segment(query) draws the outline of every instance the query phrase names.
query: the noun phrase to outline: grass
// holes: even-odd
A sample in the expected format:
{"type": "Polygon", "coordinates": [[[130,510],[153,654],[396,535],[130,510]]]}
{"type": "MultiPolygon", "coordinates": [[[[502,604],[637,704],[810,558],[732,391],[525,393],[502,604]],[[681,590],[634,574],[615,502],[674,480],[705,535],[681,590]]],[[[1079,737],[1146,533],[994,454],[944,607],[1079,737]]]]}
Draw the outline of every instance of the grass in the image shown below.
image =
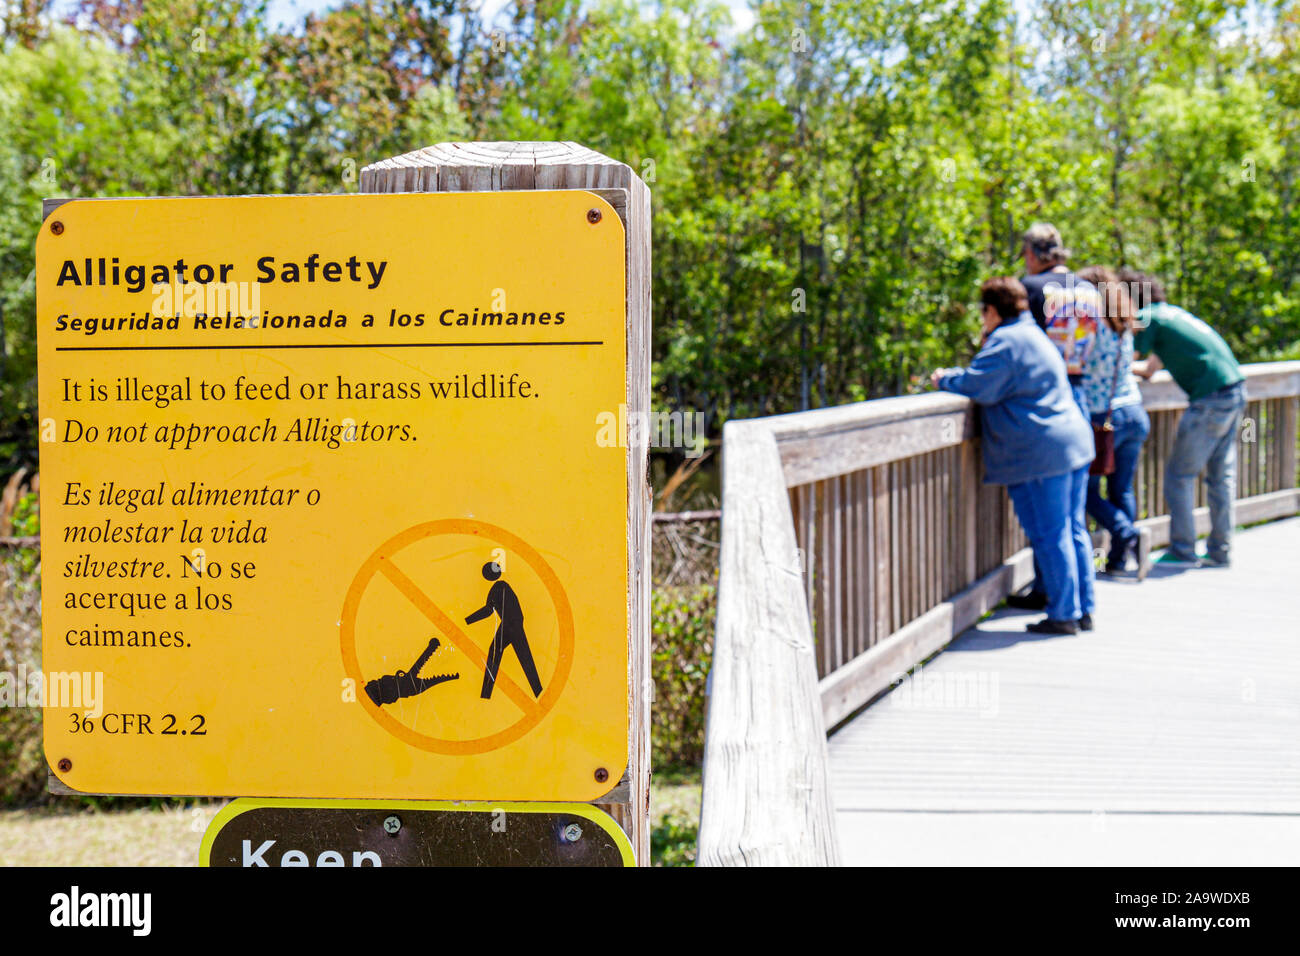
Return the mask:
{"type": "Polygon", "coordinates": [[[701,775],[697,768],[683,771],[656,772],[652,778],[650,808],[651,840],[651,862],[653,866],[693,866],[695,862],[701,795],[701,775]]]}
{"type": "MultiPolygon", "coordinates": [[[[120,810],[73,810],[57,806],[0,811],[0,866],[196,866],[204,829],[222,805],[214,803],[120,810]]],[[[694,864],[700,800],[700,773],[696,770],[654,775],[651,791],[652,864],[656,866],[689,866],[694,864]]]]}
{"type": "Polygon", "coordinates": [[[0,866],[196,866],[202,834],[221,805],[213,803],[190,807],[181,805],[126,810],[92,811],[49,807],[0,811],[0,866]]]}

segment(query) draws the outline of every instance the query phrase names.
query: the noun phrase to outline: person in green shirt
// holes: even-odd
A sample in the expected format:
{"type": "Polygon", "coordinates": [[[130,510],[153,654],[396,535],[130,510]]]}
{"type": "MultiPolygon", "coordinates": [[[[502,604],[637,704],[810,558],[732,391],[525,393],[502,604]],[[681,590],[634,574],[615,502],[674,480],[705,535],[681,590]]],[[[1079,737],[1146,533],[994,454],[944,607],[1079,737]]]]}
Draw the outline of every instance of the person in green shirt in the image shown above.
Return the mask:
{"type": "Polygon", "coordinates": [[[1167,465],[1165,494],[1170,512],[1170,548],[1161,563],[1195,566],[1203,564],[1195,552],[1194,494],[1196,478],[1204,469],[1211,524],[1205,561],[1216,566],[1229,565],[1236,483],[1236,445],[1246,401],[1244,377],[1228,345],[1209,325],[1187,311],[1167,303],[1160,281],[1140,273],[1121,274],[1138,309],[1134,343],[1134,352],[1147,357],[1132,364],[1134,373],[1148,379],[1161,368],[1167,369],[1177,385],[1188,394],[1188,407],[1181,417],[1167,465]]]}

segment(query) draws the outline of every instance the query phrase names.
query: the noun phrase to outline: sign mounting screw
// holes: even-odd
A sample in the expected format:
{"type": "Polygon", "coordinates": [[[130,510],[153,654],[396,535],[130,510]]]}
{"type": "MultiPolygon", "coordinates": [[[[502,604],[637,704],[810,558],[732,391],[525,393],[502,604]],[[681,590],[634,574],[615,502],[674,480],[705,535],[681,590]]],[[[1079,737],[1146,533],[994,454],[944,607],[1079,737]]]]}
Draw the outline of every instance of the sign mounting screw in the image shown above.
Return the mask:
{"type": "Polygon", "coordinates": [[[390,815],[384,819],[383,825],[385,832],[391,835],[395,835],[402,829],[402,823],[399,817],[395,815],[390,815]]]}
{"type": "Polygon", "coordinates": [[[607,781],[609,775],[607,769],[602,767],[596,769],[594,776],[596,781],[602,783],[607,781]]]}
{"type": "Polygon", "coordinates": [[[58,761],[57,767],[59,771],[64,773],[69,772],[72,768],[72,761],[67,758],[63,758],[58,761]]]}
{"type": "Polygon", "coordinates": [[[566,842],[574,843],[581,839],[582,835],[582,828],[576,823],[570,823],[563,828],[563,837],[566,842]]]}
{"type": "Polygon", "coordinates": [[[58,220],[54,220],[49,227],[52,234],[57,236],[62,234],[64,231],[64,226],[62,222],[58,220]]]}
{"type": "Polygon", "coordinates": [[[588,222],[593,225],[598,224],[602,219],[602,213],[599,209],[593,208],[588,210],[587,217],[588,222]]]}

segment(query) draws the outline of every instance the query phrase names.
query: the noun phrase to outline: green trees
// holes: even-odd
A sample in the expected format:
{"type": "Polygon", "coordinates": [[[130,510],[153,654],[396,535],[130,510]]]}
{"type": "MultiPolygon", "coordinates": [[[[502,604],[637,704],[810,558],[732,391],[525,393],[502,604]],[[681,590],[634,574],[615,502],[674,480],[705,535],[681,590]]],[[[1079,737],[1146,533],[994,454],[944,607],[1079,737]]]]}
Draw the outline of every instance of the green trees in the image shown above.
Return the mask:
{"type": "Polygon", "coordinates": [[[1296,127],[1295,58],[1285,67],[1279,57],[1294,52],[1298,10],[1294,3],[1249,4],[1234,0],[1092,0],[1047,8],[1041,26],[1054,45],[1068,54],[1053,60],[1049,90],[1075,115],[1093,117],[1070,150],[1099,173],[1081,237],[1070,240],[1094,259],[1139,265],[1165,277],[1171,296],[1216,325],[1243,356],[1261,358],[1295,348],[1300,334],[1300,301],[1294,297],[1295,263],[1287,218],[1295,174],[1294,131],[1296,127]]]}
{"type": "Polygon", "coordinates": [[[122,56],[100,41],[58,27],[30,47],[13,42],[0,57],[0,459],[35,460],[34,428],[36,411],[34,244],[41,218],[40,203],[43,197],[153,192],[163,183],[154,177],[166,149],[167,133],[148,130],[129,117],[134,109],[122,56]]]}
{"type": "Polygon", "coordinates": [[[1017,236],[1033,219],[1055,220],[1081,263],[1131,264],[1160,273],[1177,299],[1218,327],[1245,360],[1296,354],[1300,341],[1300,2],[1290,0],[1081,0],[1026,9],[1005,0],[760,0],[742,30],[720,0],[516,0],[488,21],[471,0],[343,0],[282,29],[268,22],[265,0],[81,0],[64,26],[39,4],[9,5],[0,57],[0,458],[31,458],[34,397],[32,250],[41,196],[348,192],[364,163],[446,138],[574,139],[628,162],[652,185],[655,204],[655,381],[660,404],[704,412],[711,431],[725,419],[878,396],[917,388],[928,368],[962,359],[975,344],[973,297],[982,277],[1019,270],[1017,236]]]}

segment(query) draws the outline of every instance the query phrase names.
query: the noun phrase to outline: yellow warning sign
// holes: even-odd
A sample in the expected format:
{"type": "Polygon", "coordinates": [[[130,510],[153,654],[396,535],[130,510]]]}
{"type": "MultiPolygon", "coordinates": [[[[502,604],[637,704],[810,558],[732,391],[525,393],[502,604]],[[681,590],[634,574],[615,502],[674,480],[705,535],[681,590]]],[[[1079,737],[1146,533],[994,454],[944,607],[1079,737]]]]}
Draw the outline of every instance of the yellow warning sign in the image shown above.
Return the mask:
{"type": "Polygon", "coordinates": [[[608,423],[626,420],[625,239],[618,213],[595,193],[553,192],[71,201],[47,216],[37,246],[46,756],[63,783],[82,792],[463,800],[593,800],[617,785],[627,761],[627,444],[608,423]]]}

